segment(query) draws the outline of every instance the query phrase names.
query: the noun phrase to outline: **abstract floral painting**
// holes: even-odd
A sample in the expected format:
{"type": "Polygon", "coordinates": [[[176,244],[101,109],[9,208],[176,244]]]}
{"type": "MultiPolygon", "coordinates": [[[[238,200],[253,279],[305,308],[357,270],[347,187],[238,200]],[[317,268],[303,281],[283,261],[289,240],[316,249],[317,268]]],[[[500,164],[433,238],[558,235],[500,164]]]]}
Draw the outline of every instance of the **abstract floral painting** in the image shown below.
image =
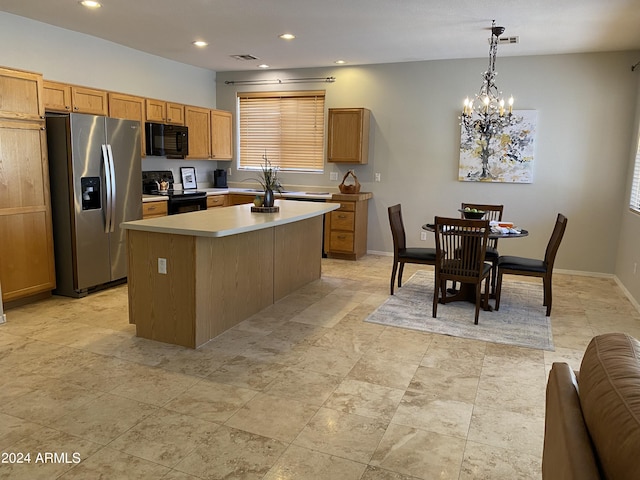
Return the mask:
{"type": "Polygon", "coordinates": [[[484,139],[475,131],[470,133],[461,125],[461,133],[459,173],[459,181],[501,182],[506,183],[533,183],[534,151],[537,121],[537,110],[514,110],[515,121],[510,125],[495,132],[488,139],[484,139]]]}

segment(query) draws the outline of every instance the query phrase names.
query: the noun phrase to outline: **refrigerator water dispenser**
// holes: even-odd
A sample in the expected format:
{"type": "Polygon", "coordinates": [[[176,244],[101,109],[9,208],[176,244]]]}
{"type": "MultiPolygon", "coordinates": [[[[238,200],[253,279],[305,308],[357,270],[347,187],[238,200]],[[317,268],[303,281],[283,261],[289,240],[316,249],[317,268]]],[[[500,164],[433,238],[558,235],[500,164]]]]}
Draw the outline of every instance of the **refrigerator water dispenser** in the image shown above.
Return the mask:
{"type": "Polygon", "coordinates": [[[82,204],[82,210],[92,210],[101,208],[100,181],[100,177],[82,177],[81,180],[82,204]]]}

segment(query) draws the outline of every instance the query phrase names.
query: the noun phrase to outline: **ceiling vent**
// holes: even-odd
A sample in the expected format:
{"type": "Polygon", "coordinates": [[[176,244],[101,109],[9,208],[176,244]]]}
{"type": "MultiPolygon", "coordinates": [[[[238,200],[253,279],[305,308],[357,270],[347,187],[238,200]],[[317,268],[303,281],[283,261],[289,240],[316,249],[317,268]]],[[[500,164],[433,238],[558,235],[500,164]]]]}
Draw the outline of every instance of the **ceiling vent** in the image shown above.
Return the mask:
{"type": "Polygon", "coordinates": [[[231,57],[237,60],[244,61],[249,61],[258,60],[258,57],[255,56],[250,54],[241,54],[237,55],[231,55],[231,57]]]}
{"type": "MultiPolygon", "coordinates": [[[[519,42],[519,36],[506,36],[498,38],[498,43],[499,45],[510,44],[518,44],[519,42]]],[[[491,41],[491,39],[489,39],[489,44],[491,41]]]]}

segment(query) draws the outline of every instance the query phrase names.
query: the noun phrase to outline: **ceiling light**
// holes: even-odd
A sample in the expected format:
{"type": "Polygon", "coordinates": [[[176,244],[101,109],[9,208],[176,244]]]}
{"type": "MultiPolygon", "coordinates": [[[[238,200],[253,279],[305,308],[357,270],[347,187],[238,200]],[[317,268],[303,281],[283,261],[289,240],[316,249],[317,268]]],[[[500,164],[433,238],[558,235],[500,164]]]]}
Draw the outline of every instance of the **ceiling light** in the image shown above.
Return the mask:
{"type": "Polygon", "coordinates": [[[94,9],[102,7],[101,6],[101,4],[99,2],[91,0],[83,0],[79,2],[82,6],[83,6],[94,9]]]}
{"type": "Polygon", "coordinates": [[[337,60],[333,63],[341,65],[343,64],[345,64],[348,63],[344,60],[337,60]]]}
{"type": "Polygon", "coordinates": [[[204,47],[208,45],[208,43],[204,41],[200,40],[198,40],[191,43],[194,43],[192,44],[198,47],[204,47]]]}
{"type": "Polygon", "coordinates": [[[460,118],[461,124],[469,135],[479,135],[478,143],[481,147],[480,155],[482,162],[482,171],[479,175],[480,180],[492,177],[488,164],[490,153],[490,146],[492,138],[500,134],[505,127],[515,124],[517,120],[513,113],[513,106],[514,100],[512,95],[508,101],[508,107],[505,107],[505,100],[494,81],[496,76],[495,65],[499,37],[505,31],[504,27],[496,26],[493,20],[491,31],[492,33],[489,52],[489,62],[488,69],[483,75],[483,83],[478,94],[475,95],[475,99],[465,98],[463,112],[460,118]],[[473,102],[477,102],[477,109],[473,102]]]}
{"type": "Polygon", "coordinates": [[[269,68],[269,65],[265,64],[261,64],[257,66],[259,67],[257,68],[265,69],[269,68]]]}
{"type": "Polygon", "coordinates": [[[295,35],[289,33],[286,33],[279,35],[279,38],[286,40],[291,40],[295,38],[295,35]]]}

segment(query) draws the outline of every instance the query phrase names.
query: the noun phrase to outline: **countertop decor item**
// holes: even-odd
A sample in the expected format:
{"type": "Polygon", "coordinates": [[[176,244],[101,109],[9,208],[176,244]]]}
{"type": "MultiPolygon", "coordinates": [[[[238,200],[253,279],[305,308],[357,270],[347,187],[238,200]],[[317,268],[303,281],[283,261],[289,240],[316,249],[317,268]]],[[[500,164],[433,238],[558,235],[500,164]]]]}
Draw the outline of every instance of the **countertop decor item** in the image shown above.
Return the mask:
{"type": "Polygon", "coordinates": [[[279,170],[279,166],[273,166],[268,159],[266,149],[263,156],[264,162],[261,166],[261,177],[257,179],[265,193],[263,201],[262,207],[273,207],[274,203],[274,191],[281,192],[283,188],[278,176],[279,170]]]}
{"type": "Polygon", "coordinates": [[[342,180],[342,183],[338,186],[341,193],[346,194],[355,194],[360,192],[361,186],[353,170],[349,170],[344,176],[342,180]],[[354,184],[345,184],[345,182],[350,175],[352,176],[355,182],[354,184]]]}

